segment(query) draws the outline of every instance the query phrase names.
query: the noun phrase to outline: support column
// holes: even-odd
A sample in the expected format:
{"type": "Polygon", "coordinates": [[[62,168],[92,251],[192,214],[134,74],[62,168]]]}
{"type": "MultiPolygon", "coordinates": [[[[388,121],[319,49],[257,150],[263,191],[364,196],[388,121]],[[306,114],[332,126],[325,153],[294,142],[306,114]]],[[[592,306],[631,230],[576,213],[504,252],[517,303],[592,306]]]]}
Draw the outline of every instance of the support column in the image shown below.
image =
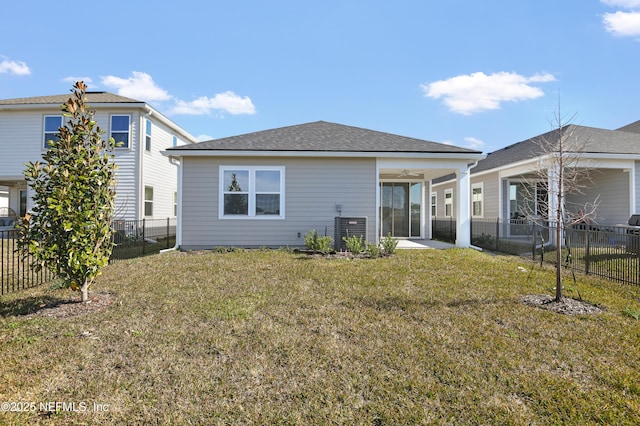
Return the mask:
{"type": "Polygon", "coordinates": [[[457,214],[456,243],[456,247],[471,247],[471,217],[470,200],[471,196],[470,191],[470,172],[467,166],[463,169],[460,169],[456,174],[457,214]]]}
{"type": "Polygon", "coordinates": [[[549,241],[553,244],[557,246],[562,243],[556,239],[556,227],[562,225],[558,223],[557,212],[563,207],[558,204],[560,197],[559,196],[562,190],[559,179],[559,174],[557,166],[548,167],[548,180],[547,185],[548,189],[547,193],[548,201],[548,212],[547,212],[549,223],[549,241]]]}

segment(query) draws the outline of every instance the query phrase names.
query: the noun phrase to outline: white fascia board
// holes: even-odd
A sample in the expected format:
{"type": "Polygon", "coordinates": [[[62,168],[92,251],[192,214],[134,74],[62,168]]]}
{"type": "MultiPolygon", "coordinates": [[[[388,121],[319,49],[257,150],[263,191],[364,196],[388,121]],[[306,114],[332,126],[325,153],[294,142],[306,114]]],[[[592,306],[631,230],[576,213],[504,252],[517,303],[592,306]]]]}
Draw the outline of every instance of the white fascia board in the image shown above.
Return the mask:
{"type": "Polygon", "coordinates": [[[422,159],[453,160],[458,162],[467,161],[477,161],[485,157],[484,154],[439,153],[385,152],[363,152],[355,151],[351,152],[321,151],[233,151],[211,150],[183,150],[177,149],[161,151],[163,155],[174,157],[314,157],[318,158],[325,157],[352,158],[375,158],[383,160],[388,158],[413,160],[422,159]]]}
{"type": "Polygon", "coordinates": [[[155,109],[147,104],[143,104],[146,111],[151,113],[150,119],[156,119],[175,132],[177,136],[179,136],[187,142],[192,144],[195,143],[200,142],[199,140],[171,120],[155,109]]]}

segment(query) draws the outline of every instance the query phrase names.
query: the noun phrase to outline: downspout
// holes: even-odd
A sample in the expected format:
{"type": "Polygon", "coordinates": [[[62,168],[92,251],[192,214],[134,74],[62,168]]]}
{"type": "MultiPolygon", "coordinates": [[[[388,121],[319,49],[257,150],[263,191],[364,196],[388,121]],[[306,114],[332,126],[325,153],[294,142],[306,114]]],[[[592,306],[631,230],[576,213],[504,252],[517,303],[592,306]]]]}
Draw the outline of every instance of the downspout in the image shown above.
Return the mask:
{"type": "Polygon", "coordinates": [[[160,253],[164,253],[179,250],[181,244],[182,224],[182,197],[183,189],[182,191],[183,171],[183,159],[181,156],[178,162],[177,201],[176,224],[176,238],[174,247],[167,249],[161,250],[160,253]]]}

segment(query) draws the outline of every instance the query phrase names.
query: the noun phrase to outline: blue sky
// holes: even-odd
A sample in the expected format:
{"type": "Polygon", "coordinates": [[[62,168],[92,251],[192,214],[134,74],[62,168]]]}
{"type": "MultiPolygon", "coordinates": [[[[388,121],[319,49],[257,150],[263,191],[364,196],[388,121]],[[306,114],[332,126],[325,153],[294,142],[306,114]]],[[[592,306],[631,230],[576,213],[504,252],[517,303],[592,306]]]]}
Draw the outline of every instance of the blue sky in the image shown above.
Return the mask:
{"type": "Polygon", "coordinates": [[[107,91],[145,101],[202,140],[321,120],[329,121],[478,149],[486,153],[550,130],[558,109],[575,124],[613,129],[640,119],[640,0],[488,0],[480,1],[432,0],[335,0],[309,1],[269,0],[147,2],[132,0],[103,2],[69,1],[61,2],[26,0],[4,4],[0,36],[0,95],[1,99],[68,93],[74,81],[82,78],[92,90],[107,91]]]}

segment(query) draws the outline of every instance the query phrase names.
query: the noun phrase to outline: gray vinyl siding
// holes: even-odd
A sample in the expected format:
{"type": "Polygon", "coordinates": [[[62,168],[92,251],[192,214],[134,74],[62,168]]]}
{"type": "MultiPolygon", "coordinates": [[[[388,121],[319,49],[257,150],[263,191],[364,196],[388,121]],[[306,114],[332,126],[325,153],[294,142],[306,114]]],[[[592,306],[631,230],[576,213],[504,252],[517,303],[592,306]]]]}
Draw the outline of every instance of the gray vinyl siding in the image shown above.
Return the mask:
{"type": "Polygon", "coordinates": [[[589,210],[589,208],[584,208],[585,204],[587,207],[597,201],[597,215],[595,219],[599,224],[614,225],[627,223],[630,215],[630,202],[629,173],[619,169],[598,169],[593,172],[591,178],[593,182],[584,182],[585,188],[582,190],[583,194],[567,194],[567,209],[571,212],[575,212],[580,209],[589,210]]]}
{"type": "Polygon", "coordinates": [[[433,185],[431,193],[435,192],[437,200],[436,211],[436,218],[445,218],[445,199],[445,192],[451,189],[453,200],[452,212],[452,217],[456,217],[457,208],[456,197],[455,183],[451,182],[447,182],[439,185],[433,185]]]}
{"type": "Polygon", "coordinates": [[[376,168],[375,159],[308,158],[304,159],[267,157],[255,159],[240,158],[184,157],[183,162],[182,203],[182,249],[205,249],[220,246],[257,247],[300,247],[304,246],[304,236],[310,229],[316,229],[320,234],[334,235],[334,218],[338,215],[335,204],[342,204],[342,216],[364,216],[368,217],[367,236],[368,241],[376,241],[376,168]],[[218,219],[219,168],[221,166],[276,166],[285,168],[285,219],[218,219]]]}
{"type": "Polygon", "coordinates": [[[495,218],[499,217],[499,190],[500,182],[498,172],[494,173],[482,175],[480,178],[471,178],[472,184],[483,182],[483,200],[484,218],[495,218]]]}

